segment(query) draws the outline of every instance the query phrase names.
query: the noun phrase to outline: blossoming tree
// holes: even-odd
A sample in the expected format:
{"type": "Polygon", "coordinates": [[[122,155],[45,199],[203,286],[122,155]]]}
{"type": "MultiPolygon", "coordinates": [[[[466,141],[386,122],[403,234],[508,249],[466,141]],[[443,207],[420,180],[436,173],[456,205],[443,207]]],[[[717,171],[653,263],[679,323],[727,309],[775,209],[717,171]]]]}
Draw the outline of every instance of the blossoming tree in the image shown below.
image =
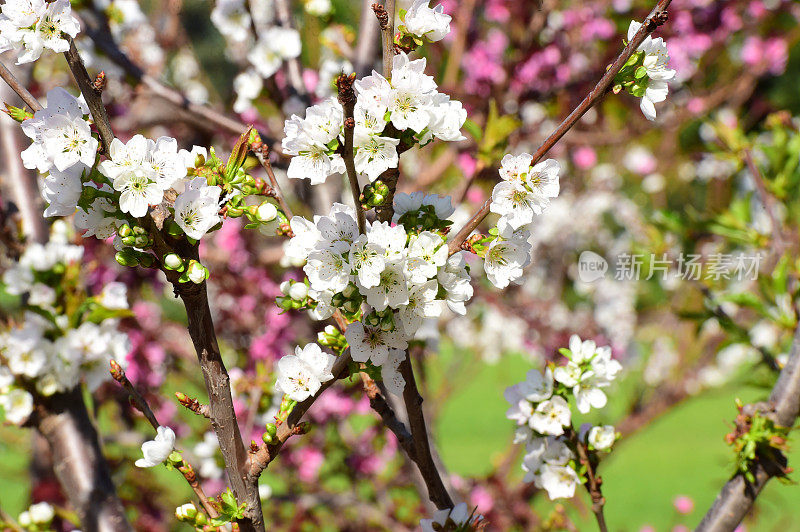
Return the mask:
{"type": "MultiPolygon", "coordinates": [[[[120,49],[118,41],[140,31],[141,57],[157,56],[156,34],[134,1],[116,0],[106,7],[61,1],[5,0],[0,17],[0,46],[18,65],[0,64],[0,75],[25,104],[5,106],[30,144],[13,154],[24,168],[39,173],[43,216],[56,219],[46,239],[35,216],[26,220],[29,240],[3,276],[4,292],[18,298],[18,309],[0,337],[0,405],[9,424],[32,426],[45,438],[62,491],[83,530],[128,530],[130,495],[118,490],[92,419],[93,395],[105,381],[113,380],[152,427],[153,439],[143,442],[135,467],[174,469],[193,492],[175,511],[175,519],[201,530],[267,530],[282,518],[261,505],[269,497],[268,468],[285,456],[300,469],[317,455],[295,456],[290,446],[315,426],[312,405],[333,393],[338,380],[364,397],[385,428],[370,438],[390,438],[404,453],[429,516],[414,520],[423,530],[501,529],[471,501],[463,501],[443,469],[423,407],[421,351],[436,347],[425,330],[444,315],[466,316],[479,284],[498,294],[524,282],[526,271],[536,257],[535,231],[544,224],[570,175],[551,151],[580,120],[596,119],[601,101],[635,99],[648,123],[657,120],[679,70],[672,68],[667,42],[651,35],[667,22],[670,0],[659,0],[645,17],[626,23],[627,32],[593,86],[535,148],[506,150],[518,122],[492,108],[482,128],[453,94],[454,75],[449,62],[441,80],[427,60],[451,33],[453,11],[418,0],[400,10],[393,0],[362,6],[357,47],[346,60],[322,62],[313,95],[302,67],[303,53],[317,53],[293,26],[292,6],[285,0],[220,0],[209,17],[225,40],[225,53],[240,71],[232,79],[235,119],[209,107],[196,68],[174,68],[185,83],[185,95],[153,77],[120,49]],[[169,416],[156,394],[141,393],[132,352],[162,325],[122,326],[133,314],[144,324],[148,311],[145,294],[164,284],[180,302],[208,401],[177,390],[177,400],[209,428],[203,443],[186,453],[177,424],[158,421],[169,416]],[[146,127],[125,126],[110,86],[126,79],[153,92],[212,133],[236,138],[230,149],[186,135],[145,136],[146,127]],[[415,190],[407,172],[419,154],[469,140],[474,140],[473,175],[492,173],[492,193],[469,215],[462,205],[474,180],[462,174],[447,195],[415,190]],[[306,329],[301,338],[282,339],[273,364],[256,366],[246,377],[225,355],[236,343],[215,321],[223,311],[241,319],[268,305],[276,326],[261,337],[277,346],[287,315],[306,329]],[[62,53],[79,93],[65,80],[39,101],[20,79],[25,65],[53,65],[54,53],[62,53]],[[265,269],[237,266],[242,236],[258,233],[271,241],[282,283],[271,281],[265,269]],[[85,247],[98,257],[111,252],[135,289],[81,267],[85,247]],[[271,102],[286,116],[281,130],[258,116],[258,105],[278,86],[282,101],[271,102]],[[224,278],[241,272],[240,303],[225,307],[224,278]],[[212,242],[228,245],[221,267],[205,254],[212,242]],[[74,246],[71,223],[84,241],[74,246]],[[213,460],[218,445],[223,462],[213,460]]],[[[625,369],[609,346],[600,346],[576,329],[558,345],[560,355],[504,392],[525,479],[552,499],[571,498],[584,486],[599,528],[607,531],[599,463],[621,434],[609,423],[577,423],[574,419],[605,407],[613,383],[625,369]]],[[[798,412],[798,353],[791,352],[771,397],[778,417],[744,406],[736,443],[759,427],[758,440],[742,453],[743,464],[702,523],[710,531],[737,524],[754,500],[741,482],[761,484],[786,472],[769,468],[798,412]]],[[[57,518],[51,506],[32,506],[13,526],[45,530],[57,518]]],[[[331,3],[313,0],[303,6],[309,16],[324,16],[331,3]]],[[[466,35],[473,1],[459,8],[459,35],[466,35]]],[[[346,32],[324,35],[337,48],[351,48],[346,32]]],[[[25,190],[14,199],[30,213],[39,207],[25,190]]],[[[328,460],[345,462],[330,443],[328,460]]],[[[464,54],[464,36],[451,53],[464,54]]],[[[174,27],[167,39],[184,39],[174,27]]]]}

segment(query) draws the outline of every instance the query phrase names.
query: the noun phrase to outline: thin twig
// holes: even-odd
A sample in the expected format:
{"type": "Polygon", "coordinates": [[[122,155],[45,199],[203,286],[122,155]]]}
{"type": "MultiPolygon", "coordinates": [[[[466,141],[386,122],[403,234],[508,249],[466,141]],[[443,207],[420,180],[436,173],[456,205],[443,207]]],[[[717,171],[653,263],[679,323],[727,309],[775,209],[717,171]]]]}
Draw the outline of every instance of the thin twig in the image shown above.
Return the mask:
{"type": "MultiPolygon", "coordinates": [[[[248,126],[239,120],[230,117],[207,106],[193,103],[182,93],[168,86],[147,74],[125,54],[113,40],[110,31],[97,27],[101,24],[88,22],[85,11],[83,18],[85,32],[92,40],[99,50],[105,53],[110,60],[123,69],[127,76],[146,87],[156,96],[197,117],[197,123],[204,126],[212,131],[222,129],[233,135],[240,135],[248,126]]],[[[272,145],[273,139],[264,137],[272,145]]]]}
{"type": "Polygon", "coordinates": [[[362,0],[362,5],[359,22],[359,31],[353,61],[354,66],[357,78],[363,77],[370,73],[373,63],[374,65],[375,40],[379,32],[379,27],[373,13],[371,5],[372,0],[362,0]]]}
{"type": "Polygon", "coordinates": [[[106,155],[114,138],[109,119],[99,91],[97,91],[93,83],[93,79],[89,75],[72,38],[67,37],[70,47],[68,51],[64,52],[68,65],[79,88],[85,99],[91,113],[94,123],[98,130],[102,144],[102,150],[106,155]]]}
{"type": "Polygon", "coordinates": [[[384,0],[383,5],[377,4],[372,4],[377,16],[382,33],[383,74],[387,80],[391,81],[391,72],[395,53],[394,46],[395,1],[396,0],[384,0]],[[376,6],[379,6],[383,12],[382,15],[376,6]]]}
{"type": "MultiPolygon", "coordinates": [[[[156,430],[161,426],[146,400],[131,383],[127,377],[123,369],[115,360],[111,360],[110,365],[110,372],[114,380],[118,382],[129,395],[135,406],[139,411],[143,413],[150,424],[156,430]]],[[[204,491],[198,481],[193,468],[186,460],[182,458],[183,464],[177,468],[184,477],[197,496],[200,502],[210,517],[214,518],[220,515],[210,502],[204,491]]]]}
{"type": "MultiPolygon", "coordinates": [[[[533,155],[532,164],[536,164],[577,122],[587,111],[604,97],[616,76],[646,37],[666,21],[666,11],[672,0],[660,0],[656,6],[647,17],[641,27],[595,86],[580,103],[548,137],[533,155]]],[[[450,255],[460,250],[463,243],[470,234],[490,212],[491,198],[489,198],[449,243],[450,255]]]]}
{"type": "Polygon", "coordinates": [[[337,358],[331,371],[335,378],[325,382],[315,394],[307,399],[295,405],[285,422],[279,424],[275,443],[261,445],[256,452],[251,453],[248,480],[257,484],[258,478],[267,466],[275,459],[284,443],[292,436],[303,432],[307,429],[300,422],[301,418],[320,396],[339,379],[345,377],[347,373],[347,368],[351,360],[350,351],[348,350],[337,358]]]}
{"type": "Polygon", "coordinates": [[[590,458],[585,444],[579,440],[578,435],[571,429],[569,435],[575,444],[580,462],[584,465],[586,469],[587,480],[585,487],[589,494],[592,500],[592,511],[596,518],[600,532],[608,532],[604,514],[604,508],[605,500],[602,494],[601,487],[602,480],[597,476],[595,471],[596,465],[590,458]]]}
{"type": "Polygon", "coordinates": [[[355,79],[355,74],[350,75],[342,74],[336,80],[339,101],[342,105],[344,110],[344,142],[342,155],[349,180],[352,195],[354,200],[360,234],[366,234],[366,220],[364,211],[361,207],[360,198],[360,188],[358,182],[358,177],[354,163],[354,150],[353,141],[355,124],[354,109],[356,98],[353,88],[353,83],[355,79]]]}
{"type": "Polygon", "coordinates": [[[35,112],[43,108],[36,98],[25,88],[8,68],[4,64],[0,63],[0,76],[25,103],[27,105],[35,112]]]}
{"type": "Polygon", "coordinates": [[[257,140],[250,145],[252,151],[256,156],[259,162],[266,172],[272,188],[273,195],[277,200],[288,220],[292,220],[293,214],[287,202],[278,182],[269,158],[269,147],[260,140],[260,134],[256,133],[257,140]]]}

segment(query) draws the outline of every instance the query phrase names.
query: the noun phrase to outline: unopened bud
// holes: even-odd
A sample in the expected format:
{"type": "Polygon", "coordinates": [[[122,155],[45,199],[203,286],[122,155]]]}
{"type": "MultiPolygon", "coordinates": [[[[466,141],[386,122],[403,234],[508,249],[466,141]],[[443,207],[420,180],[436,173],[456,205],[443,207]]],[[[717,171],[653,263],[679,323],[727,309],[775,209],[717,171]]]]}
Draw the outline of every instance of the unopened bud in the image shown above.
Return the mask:
{"type": "Polygon", "coordinates": [[[194,522],[198,514],[197,509],[194,504],[190,502],[176,508],[175,513],[177,519],[181,521],[187,521],[194,522]]]}
{"type": "Polygon", "coordinates": [[[190,281],[196,284],[202,283],[207,277],[208,271],[202,264],[195,260],[191,260],[187,271],[187,275],[190,281]]]}
{"type": "Polygon", "coordinates": [[[306,298],[308,294],[308,287],[304,284],[306,283],[298,282],[292,285],[289,291],[290,297],[295,300],[302,300],[306,298]]]}
{"type": "Polygon", "coordinates": [[[280,291],[285,295],[289,295],[289,291],[291,287],[292,283],[290,280],[286,280],[279,285],[280,291]]]}
{"type": "Polygon", "coordinates": [[[276,219],[278,214],[277,208],[271,203],[266,201],[259,206],[257,210],[256,215],[259,220],[263,222],[268,222],[272,221],[276,219]]]}
{"type": "Polygon", "coordinates": [[[163,260],[164,267],[170,270],[177,270],[183,266],[183,261],[178,255],[174,253],[170,253],[165,256],[163,260]]]}

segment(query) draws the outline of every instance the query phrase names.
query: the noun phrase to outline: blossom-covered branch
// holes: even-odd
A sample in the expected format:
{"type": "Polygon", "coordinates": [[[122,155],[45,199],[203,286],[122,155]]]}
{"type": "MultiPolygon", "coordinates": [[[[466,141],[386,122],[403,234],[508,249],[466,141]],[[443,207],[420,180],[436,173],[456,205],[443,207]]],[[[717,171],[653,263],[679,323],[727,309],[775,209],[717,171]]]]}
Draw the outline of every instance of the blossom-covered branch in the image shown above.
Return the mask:
{"type": "MultiPolygon", "coordinates": [[[[628,61],[656,28],[667,21],[667,9],[672,0],[660,0],[642,24],[637,29],[621,53],[609,67],[595,86],[579,104],[556,128],[545,140],[533,155],[532,164],[536,164],[578,121],[585,113],[604,97],[614,82],[615,78],[625,66],[628,61]]],[[[470,235],[490,212],[493,199],[486,200],[480,208],[449,242],[449,249],[451,254],[460,250],[462,245],[470,235]]]]}

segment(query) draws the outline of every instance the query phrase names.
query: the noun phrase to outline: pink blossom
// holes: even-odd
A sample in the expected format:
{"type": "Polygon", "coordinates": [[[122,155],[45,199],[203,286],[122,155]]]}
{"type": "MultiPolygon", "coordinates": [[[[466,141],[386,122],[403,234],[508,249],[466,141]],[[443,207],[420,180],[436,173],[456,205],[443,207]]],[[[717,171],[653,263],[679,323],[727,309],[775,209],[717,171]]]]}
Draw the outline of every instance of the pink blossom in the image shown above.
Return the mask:
{"type": "Polygon", "coordinates": [[[687,514],[691,513],[694,508],[694,504],[693,500],[689,497],[685,495],[680,495],[674,498],[673,504],[675,508],[679,513],[683,514],[687,514]]]}
{"type": "Polygon", "coordinates": [[[486,196],[481,188],[475,187],[471,187],[467,193],[466,198],[469,202],[474,203],[484,203],[486,196]]]}
{"type": "Polygon", "coordinates": [[[597,163],[597,154],[590,146],[580,146],[573,152],[572,157],[573,162],[578,169],[585,170],[591,168],[597,163]]]}
{"type": "Polygon", "coordinates": [[[477,507],[477,512],[484,515],[491,511],[494,506],[494,501],[492,496],[487,489],[479,485],[473,489],[470,495],[470,501],[471,505],[477,507]]]}
{"type": "Polygon", "coordinates": [[[297,463],[297,472],[300,479],[305,482],[313,482],[317,478],[320,468],[324,462],[324,455],[320,450],[313,447],[306,446],[297,450],[294,458],[297,463]]]}
{"type": "Polygon", "coordinates": [[[458,155],[457,160],[457,165],[460,167],[465,178],[469,179],[472,178],[477,168],[477,159],[468,153],[465,152],[458,155]]]}

